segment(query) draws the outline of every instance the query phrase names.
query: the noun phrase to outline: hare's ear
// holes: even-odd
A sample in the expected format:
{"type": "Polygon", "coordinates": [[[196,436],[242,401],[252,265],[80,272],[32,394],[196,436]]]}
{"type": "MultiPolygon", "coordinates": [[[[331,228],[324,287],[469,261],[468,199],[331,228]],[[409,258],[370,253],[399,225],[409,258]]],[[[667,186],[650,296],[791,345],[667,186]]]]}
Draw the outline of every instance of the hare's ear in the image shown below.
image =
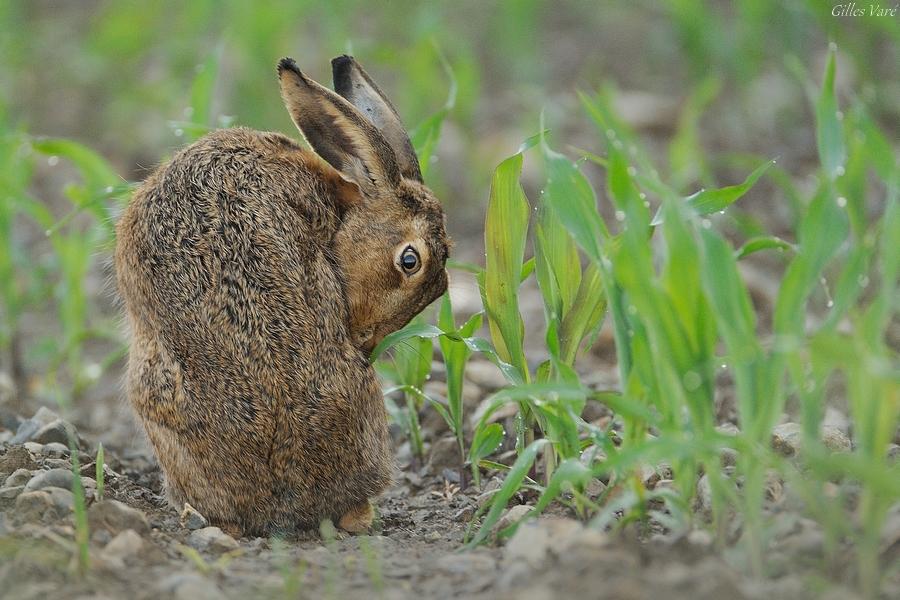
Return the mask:
{"type": "Polygon", "coordinates": [[[316,153],[336,169],[347,179],[356,184],[366,196],[375,197],[383,186],[396,187],[401,177],[394,152],[377,128],[346,100],[309,78],[300,71],[293,59],[284,58],[277,64],[282,98],[294,122],[316,153]]]}
{"type": "Polygon", "coordinates": [[[408,135],[394,107],[379,88],[353,57],[344,55],[332,59],[333,80],[335,91],[351,103],[378,128],[395,153],[400,170],[404,177],[422,182],[422,177],[418,160],[408,135]]]}

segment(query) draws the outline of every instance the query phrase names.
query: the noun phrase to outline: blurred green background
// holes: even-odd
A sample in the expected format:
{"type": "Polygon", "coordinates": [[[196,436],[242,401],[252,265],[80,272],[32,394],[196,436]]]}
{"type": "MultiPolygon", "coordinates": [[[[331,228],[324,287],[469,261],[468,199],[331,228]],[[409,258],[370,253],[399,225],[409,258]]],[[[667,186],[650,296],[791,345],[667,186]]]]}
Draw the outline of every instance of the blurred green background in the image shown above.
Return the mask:
{"type": "MultiPolygon", "coordinates": [[[[480,261],[483,219],[491,169],[538,128],[541,111],[557,146],[574,158],[597,143],[577,100],[576,90],[613,89],[618,112],[643,138],[670,182],[686,194],[700,187],[738,181],[759,158],[778,158],[780,169],[757,186],[723,226],[736,232],[791,231],[798,207],[787,187],[774,185],[780,171],[800,179],[817,168],[814,120],[807,96],[822,70],[829,42],[838,44],[838,95],[845,101],[861,99],[887,139],[900,139],[900,18],[842,18],[832,16],[833,3],[817,1],[753,1],[569,2],[534,0],[506,1],[388,2],[279,0],[268,2],[196,0],[143,2],[6,0],[0,4],[0,274],[3,290],[0,318],[0,369],[17,388],[16,403],[74,399],[85,425],[108,423],[120,396],[118,386],[124,352],[110,269],[111,224],[131,182],[141,180],[166,157],[207,128],[231,123],[297,135],[280,101],[274,67],[280,56],[291,55],[314,79],[330,84],[330,58],[351,51],[388,93],[411,130],[452,101],[426,178],[445,203],[459,259],[480,261]],[[43,136],[75,140],[77,147],[42,140],[43,136]],[[78,401],[91,388],[93,403],[78,401]]],[[[539,180],[527,164],[524,184],[533,190],[539,180]]]]}

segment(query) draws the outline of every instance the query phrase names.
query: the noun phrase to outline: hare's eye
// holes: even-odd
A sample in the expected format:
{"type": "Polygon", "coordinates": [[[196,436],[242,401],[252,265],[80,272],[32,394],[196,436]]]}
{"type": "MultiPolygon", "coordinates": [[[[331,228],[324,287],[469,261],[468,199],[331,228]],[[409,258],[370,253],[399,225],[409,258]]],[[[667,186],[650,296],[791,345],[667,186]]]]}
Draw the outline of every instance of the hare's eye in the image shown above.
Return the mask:
{"type": "Polygon", "coordinates": [[[399,263],[403,270],[410,275],[418,271],[420,267],[420,261],[419,256],[415,249],[411,246],[407,246],[401,254],[399,263]]]}

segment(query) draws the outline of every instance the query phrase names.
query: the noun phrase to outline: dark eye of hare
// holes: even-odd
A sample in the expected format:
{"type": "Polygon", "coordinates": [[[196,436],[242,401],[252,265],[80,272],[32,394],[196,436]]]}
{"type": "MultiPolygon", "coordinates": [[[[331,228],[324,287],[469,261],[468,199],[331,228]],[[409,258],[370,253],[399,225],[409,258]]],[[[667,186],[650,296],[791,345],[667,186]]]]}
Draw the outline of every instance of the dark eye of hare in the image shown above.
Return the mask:
{"type": "Polygon", "coordinates": [[[407,246],[401,255],[400,260],[400,265],[407,274],[412,274],[418,271],[420,267],[420,261],[419,256],[415,249],[411,246],[407,246]]]}

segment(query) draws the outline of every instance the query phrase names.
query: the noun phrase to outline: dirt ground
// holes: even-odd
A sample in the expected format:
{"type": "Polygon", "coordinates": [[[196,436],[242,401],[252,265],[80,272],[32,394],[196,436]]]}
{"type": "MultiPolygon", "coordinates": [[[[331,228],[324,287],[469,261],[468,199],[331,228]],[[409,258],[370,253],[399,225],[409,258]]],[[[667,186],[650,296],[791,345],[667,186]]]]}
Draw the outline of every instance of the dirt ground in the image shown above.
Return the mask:
{"type": "MultiPolygon", "coordinates": [[[[61,443],[64,422],[44,408],[29,419],[3,411],[0,428],[0,599],[122,598],[330,598],[792,598],[854,598],[846,565],[827,565],[823,549],[824,535],[815,523],[801,516],[783,481],[773,485],[768,510],[775,514],[769,572],[764,580],[750,578],[736,535],[718,547],[700,517],[691,532],[671,533],[660,527],[606,532],[585,527],[565,506],[555,506],[538,520],[524,524],[511,540],[493,541],[473,550],[463,551],[465,533],[477,507],[488,499],[500,480],[487,477],[480,489],[460,478],[451,444],[442,441],[442,422],[423,413],[425,434],[431,445],[425,461],[412,460],[407,444],[397,440],[397,474],[394,485],[378,500],[376,530],[369,536],[309,532],[282,539],[248,538],[236,540],[205,523],[201,515],[182,515],[163,500],[160,469],[125,409],[114,409],[102,437],[106,445],[105,498],[96,500],[96,434],[81,432],[81,466],[88,505],[91,569],[87,576],[77,576],[74,559],[74,524],[69,452],[61,443]]],[[[470,371],[468,402],[477,405],[498,382],[488,363],[477,363],[470,371]]],[[[517,518],[534,496],[515,496],[506,520],[517,518]]],[[[900,590],[900,577],[896,572],[886,581],[885,594],[900,590]]],[[[441,385],[439,367],[430,385],[437,394],[441,385]]]]}

